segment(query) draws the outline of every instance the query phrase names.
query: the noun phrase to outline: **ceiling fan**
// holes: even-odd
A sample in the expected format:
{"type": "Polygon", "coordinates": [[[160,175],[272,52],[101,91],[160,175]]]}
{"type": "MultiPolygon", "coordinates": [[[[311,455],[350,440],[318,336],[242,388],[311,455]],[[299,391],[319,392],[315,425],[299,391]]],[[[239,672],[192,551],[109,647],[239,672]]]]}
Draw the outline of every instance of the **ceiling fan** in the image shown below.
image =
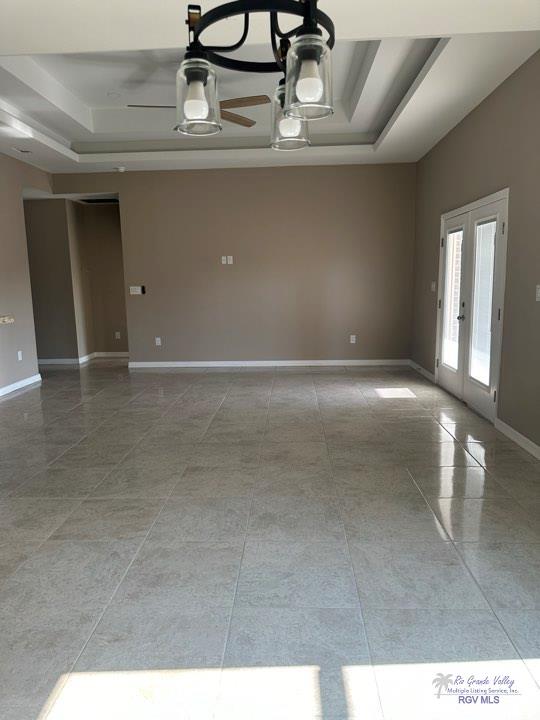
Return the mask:
{"type": "MultiPolygon", "coordinates": [[[[228,122],[249,128],[256,124],[254,120],[238,114],[229,111],[230,108],[243,108],[267,104],[271,102],[270,98],[266,95],[256,95],[219,101],[221,118],[228,122]]],[[[128,104],[127,108],[138,108],[147,109],[151,108],[168,109],[176,109],[177,106],[163,105],[128,104]]]]}

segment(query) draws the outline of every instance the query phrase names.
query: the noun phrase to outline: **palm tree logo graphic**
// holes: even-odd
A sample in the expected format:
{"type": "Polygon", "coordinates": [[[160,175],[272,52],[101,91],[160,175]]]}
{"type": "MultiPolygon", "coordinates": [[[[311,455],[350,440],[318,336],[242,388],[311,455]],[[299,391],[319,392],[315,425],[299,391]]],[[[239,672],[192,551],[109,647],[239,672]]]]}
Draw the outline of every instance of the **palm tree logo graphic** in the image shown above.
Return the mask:
{"type": "Polygon", "coordinates": [[[432,685],[434,685],[437,690],[437,698],[440,699],[441,693],[443,690],[447,690],[450,683],[452,683],[452,674],[446,674],[438,673],[432,681],[432,685]]]}

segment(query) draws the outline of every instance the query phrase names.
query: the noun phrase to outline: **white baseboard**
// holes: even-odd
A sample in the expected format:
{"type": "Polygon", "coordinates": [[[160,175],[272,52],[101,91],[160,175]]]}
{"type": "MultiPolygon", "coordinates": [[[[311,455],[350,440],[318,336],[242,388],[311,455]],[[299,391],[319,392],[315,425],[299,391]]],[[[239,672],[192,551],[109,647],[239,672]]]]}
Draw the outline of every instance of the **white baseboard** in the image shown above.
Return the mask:
{"type": "Polygon", "coordinates": [[[43,365],[68,365],[79,366],[87,363],[96,358],[114,358],[129,357],[129,353],[125,352],[94,352],[77,358],[56,358],[38,359],[38,364],[43,365]]]}
{"type": "Polygon", "coordinates": [[[430,372],[414,361],[409,359],[409,365],[420,374],[431,382],[435,384],[436,381],[434,373],[430,372]]]}
{"type": "Polygon", "coordinates": [[[494,424],[495,428],[517,444],[536,458],[540,460],[540,446],[535,443],[531,440],[517,431],[509,425],[496,417],[494,424]]]}
{"type": "Polygon", "coordinates": [[[125,358],[129,357],[129,352],[113,352],[93,352],[91,358],[125,358]]]}
{"type": "Polygon", "coordinates": [[[410,361],[406,359],[388,359],[358,360],[352,359],[350,360],[266,360],[244,361],[173,361],[129,362],[129,368],[187,368],[191,367],[198,368],[229,367],[289,367],[360,366],[408,366],[410,361]]]}
{"type": "Polygon", "coordinates": [[[38,358],[38,365],[80,365],[79,358],[38,358]]]}
{"type": "Polygon", "coordinates": [[[25,378],[24,379],[3,387],[0,387],[0,396],[3,396],[20,389],[34,384],[41,383],[42,379],[40,374],[35,374],[35,375],[25,378]]]}

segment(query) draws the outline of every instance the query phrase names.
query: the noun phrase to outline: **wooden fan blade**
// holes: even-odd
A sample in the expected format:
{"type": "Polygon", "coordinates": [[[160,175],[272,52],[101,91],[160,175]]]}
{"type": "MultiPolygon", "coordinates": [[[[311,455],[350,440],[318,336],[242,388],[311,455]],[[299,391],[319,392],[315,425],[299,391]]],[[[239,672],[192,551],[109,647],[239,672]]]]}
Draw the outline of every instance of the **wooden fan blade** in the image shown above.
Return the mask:
{"type": "Polygon", "coordinates": [[[254,120],[248,118],[222,109],[221,114],[221,118],[226,121],[249,128],[256,124],[254,120]]]}
{"type": "Polygon", "coordinates": [[[156,109],[176,109],[176,106],[160,105],[150,105],[132,104],[128,104],[127,107],[130,108],[156,109]]]}
{"type": "Polygon", "coordinates": [[[266,104],[270,103],[270,98],[266,95],[258,95],[256,96],[250,96],[225,100],[220,102],[220,107],[223,109],[248,107],[266,104]]]}

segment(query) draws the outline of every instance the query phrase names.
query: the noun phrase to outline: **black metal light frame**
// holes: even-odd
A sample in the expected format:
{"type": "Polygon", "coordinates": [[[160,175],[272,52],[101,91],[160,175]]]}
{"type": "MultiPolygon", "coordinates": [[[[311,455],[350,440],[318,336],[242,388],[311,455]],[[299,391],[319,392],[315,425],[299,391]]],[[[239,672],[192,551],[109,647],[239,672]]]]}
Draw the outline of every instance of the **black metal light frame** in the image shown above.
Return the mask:
{"type": "Polygon", "coordinates": [[[233,0],[208,11],[203,15],[199,5],[188,5],[188,17],[187,22],[190,41],[185,58],[194,57],[204,58],[214,65],[235,71],[258,73],[285,73],[287,51],[292,37],[308,33],[322,35],[321,27],[328,33],[327,45],[331,50],[335,42],[334,24],[329,16],[317,8],[317,0],[233,0]],[[248,61],[227,57],[222,53],[231,53],[242,47],[248,35],[251,13],[268,13],[270,17],[270,36],[274,59],[270,62],[248,61]],[[244,15],[244,26],[242,35],[238,42],[228,46],[205,46],[201,40],[202,33],[210,27],[223,20],[240,15],[244,15]],[[279,13],[302,17],[302,24],[287,32],[282,32],[279,25],[278,17],[279,13]]]}

